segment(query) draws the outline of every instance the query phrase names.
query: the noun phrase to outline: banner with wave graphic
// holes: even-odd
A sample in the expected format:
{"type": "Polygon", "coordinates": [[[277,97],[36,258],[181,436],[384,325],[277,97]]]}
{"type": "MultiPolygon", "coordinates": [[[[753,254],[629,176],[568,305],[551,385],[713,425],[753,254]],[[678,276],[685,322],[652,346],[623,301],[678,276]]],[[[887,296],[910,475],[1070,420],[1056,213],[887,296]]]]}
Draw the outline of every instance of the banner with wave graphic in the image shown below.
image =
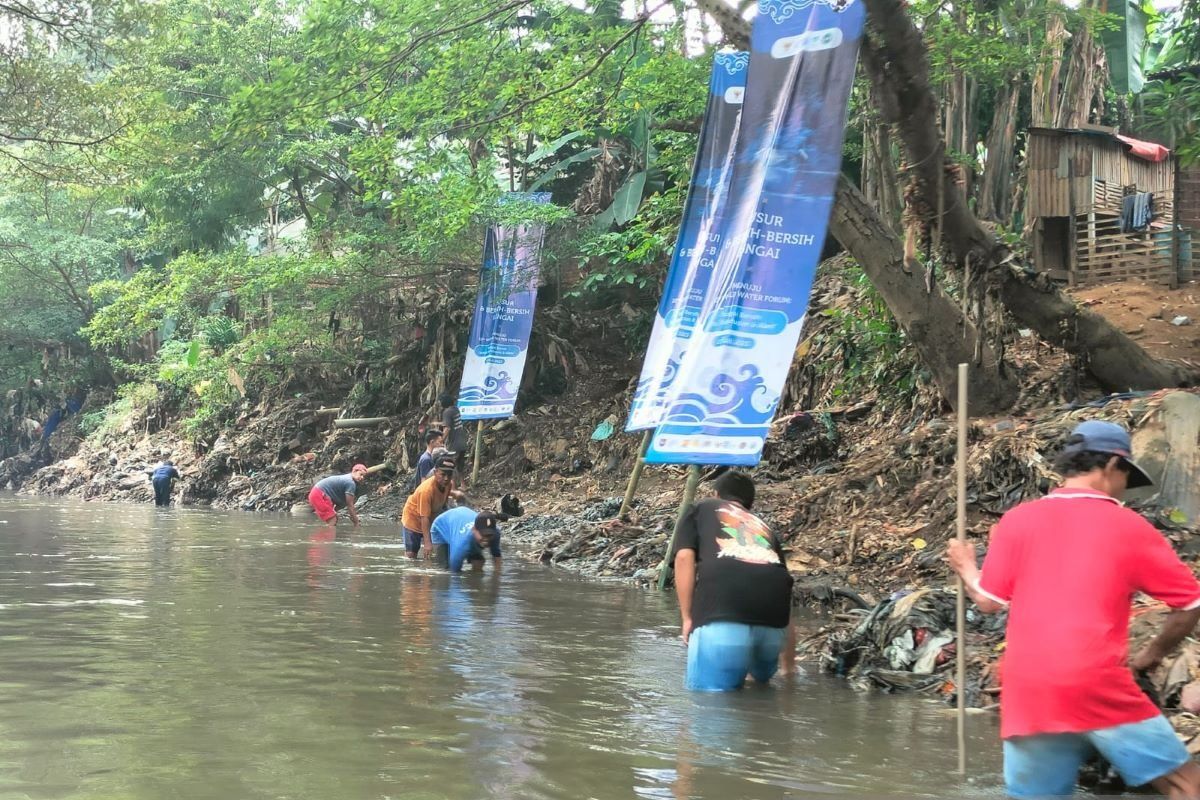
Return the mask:
{"type": "MultiPolygon", "coordinates": [[[[545,229],[544,222],[513,225],[491,225],[486,234],[483,263],[480,274],[480,286],[472,321],[464,370],[457,403],[463,420],[502,418],[512,415],[525,364],[536,303],[541,250],[545,229]]],[[[550,202],[550,192],[534,193],[509,193],[505,200],[544,203],[550,202]]]]}
{"type": "Polygon", "coordinates": [[[657,427],[646,456],[647,462],[746,465],[757,464],[798,342],[826,233],[840,166],[846,114],[865,14],[860,0],[761,0],[753,23],[748,78],[727,193],[719,205],[712,226],[720,241],[706,294],[696,314],[696,332],[679,365],[662,422],[657,427]]]}
{"type": "Polygon", "coordinates": [[[682,221],[626,426],[627,432],[656,427],[661,420],[677,369],[694,330],[697,312],[706,293],[720,238],[712,226],[719,201],[726,190],[732,165],[733,146],[738,127],[749,59],[748,52],[720,52],[715,55],[710,81],[708,98],[682,221]]]}

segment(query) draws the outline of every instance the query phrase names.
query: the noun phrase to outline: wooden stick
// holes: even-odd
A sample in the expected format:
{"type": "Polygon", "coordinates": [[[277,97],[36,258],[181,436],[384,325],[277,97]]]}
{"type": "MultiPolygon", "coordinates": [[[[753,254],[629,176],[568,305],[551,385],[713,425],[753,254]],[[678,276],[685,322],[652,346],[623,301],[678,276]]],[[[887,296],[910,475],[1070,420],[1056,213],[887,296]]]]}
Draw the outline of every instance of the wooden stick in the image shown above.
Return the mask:
{"type": "Polygon", "coordinates": [[[479,473],[482,444],[483,420],[481,419],[477,423],[472,470],[471,484],[473,489],[477,482],[479,473]]]}
{"type": "Polygon", "coordinates": [[[367,474],[372,474],[392,466],[390,462],[385,462],[380,464],[368,467],[367,470],[367,474]]]}
{"type": "Polygon", "coordinates": [[[653,428],[645,430],[634,466],[629,479],[626,492],[618,514],[618,518],[624,519],[630,508],[639,483],[641,474],[645,463],[644,459],[653,433],[653,428]]]}
{"type": "Polygon", "coordinates": [[[661,591],[665,589],[667,580],[672,568],[670,560],[674,545],[676,532],[682,519],[693,503],[701,476],[700,465],[690,465],[684,495],[678,511],[675,525],[670,536],[659,572],[658,581],[658,589],[661,591]]]}
{"type": "MultiPolygon", "coordinates": [[[[966,775],[966,737],[965,733],[966,711],[966,663],[965,588],[962,578],[957,578],[956,620],[957,662],[956,666],[957,706],[958,772],[962,775],[966,775]]],[[[966,541],[966,498],[967,476],[968,364],[961,362],[958,366],[958,409],[957,466],[957,537],[959,541],[966,541]]]]}

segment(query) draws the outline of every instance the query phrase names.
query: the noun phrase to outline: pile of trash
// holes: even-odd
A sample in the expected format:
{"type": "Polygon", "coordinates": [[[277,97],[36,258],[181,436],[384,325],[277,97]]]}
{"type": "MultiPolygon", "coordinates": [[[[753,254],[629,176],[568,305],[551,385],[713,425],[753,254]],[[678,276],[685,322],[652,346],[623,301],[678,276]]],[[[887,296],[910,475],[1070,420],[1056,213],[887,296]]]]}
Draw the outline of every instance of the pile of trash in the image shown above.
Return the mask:
{"type": "MultiPolygon", "coordinates": [[[[824,648],[820,658],[823,670],[848,679],[859,688],[875,687],[891,691],[911,690],[951,696],[958,690],[953,683],[957,649],[956,634],[956,594],[953,590],[927,588],[914,591],[901,591],[867,611],[849,615],[862,618],[852,627],[838,627],[826,632],[824,648]]],[[[966,615],[969,653],[976,653],[976,667],[989,660],[979,653],[992,653],[1003,636],[1007,614],[985,615],[970,607],[966,615]]],[[[968,706],[982,705],[987,692],[995,688],[989,681],[991,674],[985,670],[972,670],[966,686],[968,706]]]]}
{"type": "Polygon", "coordinates": [[[632,522],[615,519],[622,501],[621,497],[608,497],[585,504],[577,513],[547,513],[526,517],[505,527],[505,538],[537,547],[537,559],[544,563],[597,578],[625,578],[644,585],[655,584],[675,519],[668,509],[646,513],[645,504],[632,522]]]}

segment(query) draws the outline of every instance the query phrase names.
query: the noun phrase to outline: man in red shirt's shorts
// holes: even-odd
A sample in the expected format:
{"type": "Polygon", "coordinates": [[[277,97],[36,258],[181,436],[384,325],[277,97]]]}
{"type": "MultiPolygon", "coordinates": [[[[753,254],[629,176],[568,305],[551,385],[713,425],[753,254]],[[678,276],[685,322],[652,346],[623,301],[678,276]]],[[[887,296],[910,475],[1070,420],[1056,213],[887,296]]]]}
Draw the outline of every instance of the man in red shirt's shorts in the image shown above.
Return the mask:
{"type": "Polygon", "coordinates": [[[991,613],[1009,608],[1001,700],[1001,734],[1004,740],[1004,771],[1008,793],[1013,797],[1060,796],[1073,793],[1080,764],[1095,750],[1107,759],[1130,787],[1148,784],[1172,798],[1200,798],[1200,772],[1162,714],[1138,688],[1131,671],[1153,668],[1189,634],[1200,619],[1200,583],[1154,526],[1118,502],[1127,489],[1151,484],[1149,477],[1132,461],[1129,433],[1117,424],[1092,420],[1077,426],[1056,463],[1064,484],[1045,497],[1008,510],[992,530],[982,571],[977,568],[974,544],[951,541],[948,556],[980,610],[991,613]],[[1130,661],[1128,654],[1128,631],[1132,597],[1139,591],[1156,598],[1173,608],[1160,634],[1130,661]]]}

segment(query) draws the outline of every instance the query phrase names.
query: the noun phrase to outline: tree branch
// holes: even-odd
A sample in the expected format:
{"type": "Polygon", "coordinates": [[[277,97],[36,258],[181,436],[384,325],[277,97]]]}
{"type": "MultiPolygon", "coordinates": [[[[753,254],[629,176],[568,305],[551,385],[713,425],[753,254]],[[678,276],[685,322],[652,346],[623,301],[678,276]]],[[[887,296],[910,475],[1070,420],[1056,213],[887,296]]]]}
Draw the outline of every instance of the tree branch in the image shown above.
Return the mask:
{"type": "Polygon", "coordinates": [[[536,105],[550,98],[567,91],[592,75],[619,46],[639,33],[641,29],[649,20],[649,16],[639,15],[634,24],[611,45],[603,50],[595,62],[569,82],[563,85],[547,91],[506,111],[477,122],[462,123],[451,127],[442,132],[444,136],[461,130],[480,127],[518,114],[525,109],[536,105]]]}

